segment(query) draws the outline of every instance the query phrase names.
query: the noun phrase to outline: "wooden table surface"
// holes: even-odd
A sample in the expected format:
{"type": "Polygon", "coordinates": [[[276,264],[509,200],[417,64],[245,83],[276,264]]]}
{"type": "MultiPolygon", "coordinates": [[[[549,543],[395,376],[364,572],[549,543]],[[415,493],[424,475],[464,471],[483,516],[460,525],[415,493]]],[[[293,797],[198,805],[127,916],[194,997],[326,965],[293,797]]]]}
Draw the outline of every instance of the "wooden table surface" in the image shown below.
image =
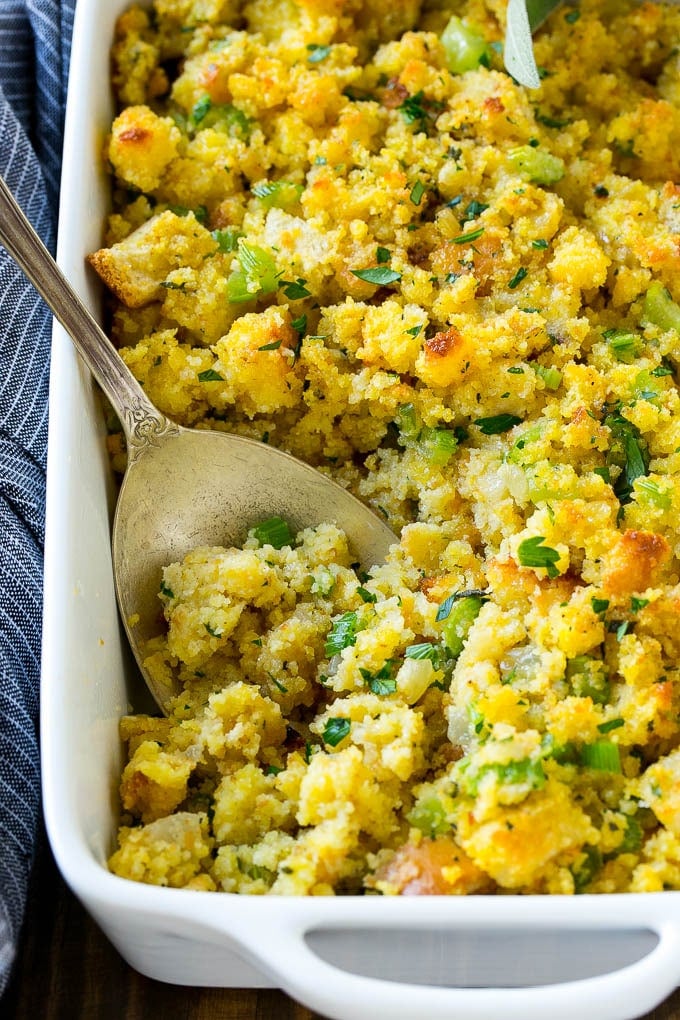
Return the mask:
{"type": "MultiPolygon", "coordinates": [[[[23,942],[12,981],[0,1006],[0,1016],[5,1020],[149,1020],[170,1018],[174,1020],[324,1020],[276,990],[208,989],[171,986],[142,977],[123,961],[62,882],[47,848],[42,846],[34,872],[23,942]]],[[[644,1020],[680,1020],[680,988],[665,1003],[645,1016],[644,1020]]],[[[383,1020],[367,1006],[366,1020],[383,1020]]]]}

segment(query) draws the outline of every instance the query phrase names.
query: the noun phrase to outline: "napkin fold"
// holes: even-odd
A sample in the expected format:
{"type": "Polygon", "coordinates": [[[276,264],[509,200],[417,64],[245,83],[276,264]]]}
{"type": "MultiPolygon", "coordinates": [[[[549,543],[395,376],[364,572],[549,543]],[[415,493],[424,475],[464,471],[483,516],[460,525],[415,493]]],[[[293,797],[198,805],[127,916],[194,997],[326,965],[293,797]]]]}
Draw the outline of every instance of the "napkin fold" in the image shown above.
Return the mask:
{"type": "MultiPolygon", "coordinates": [[[[25,907],[28,879],[33,858],[40,801],[38,718],[48,387],[51,315],[5,251],[0,246],[0,996],[5,989],[15,955],[25,907]]],[[[0,171],[46,245],[54,251],[67,73],[75,0],[0,0],[0,171]]]]}

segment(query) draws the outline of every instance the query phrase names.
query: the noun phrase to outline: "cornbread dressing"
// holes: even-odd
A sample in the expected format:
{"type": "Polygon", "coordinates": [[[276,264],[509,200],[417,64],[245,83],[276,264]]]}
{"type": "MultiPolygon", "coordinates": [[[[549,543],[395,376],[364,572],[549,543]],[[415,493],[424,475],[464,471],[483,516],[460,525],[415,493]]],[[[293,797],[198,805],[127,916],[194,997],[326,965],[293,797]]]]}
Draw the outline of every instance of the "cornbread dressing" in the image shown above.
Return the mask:
{"type": "MultiPolygon", "coordinates": [[[[541,88],[525,90],[502,68],[505,0],[251,0],[157,0],[148,11],[134,6],[118,20],[112,76],[119,106],[105,149],[116,189],[104,245],[90,260],[113,293],[112,336],[126,362],[159,409],[183,425],[227,430],[282,447],[340,481],[385,517],[401,538],[386,562],[362,573],[340,528],[331,522],[296,535],[274,518],[251,530],[240,549],[200,548],[164,570],[159,595],[166,627],[148,644],[146,665],[156,679],[179,678],[184,686],[168,719],[134,714],[121,721],[128,757],[121,783],[122,823],[110,867],[117,875],[157,885],[260,894],[413,894],[638,892],[680,888],[680,215],[680,9],[674,5],[587,0],[556,9],[534,39],[541,88]]],[[[121,433],[109,437],[114,466],[125,464],[121,433]]]]}

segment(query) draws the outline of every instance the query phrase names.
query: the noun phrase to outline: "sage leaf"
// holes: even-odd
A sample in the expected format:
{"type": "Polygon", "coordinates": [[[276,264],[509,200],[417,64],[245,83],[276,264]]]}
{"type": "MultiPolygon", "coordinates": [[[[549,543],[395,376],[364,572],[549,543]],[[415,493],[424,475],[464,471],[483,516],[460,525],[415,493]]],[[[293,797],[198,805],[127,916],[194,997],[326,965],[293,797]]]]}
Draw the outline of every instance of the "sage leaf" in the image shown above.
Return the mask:
{"type": "Polygon", "coordinates": [[[560,4],[561,0],[509,0],[507,8],[507,22],[504,55],[505,67],[515,80],[529,88],[539,88],[540,80],[533,51],[532,32],[543,23],[552,10],[560,4]]]}

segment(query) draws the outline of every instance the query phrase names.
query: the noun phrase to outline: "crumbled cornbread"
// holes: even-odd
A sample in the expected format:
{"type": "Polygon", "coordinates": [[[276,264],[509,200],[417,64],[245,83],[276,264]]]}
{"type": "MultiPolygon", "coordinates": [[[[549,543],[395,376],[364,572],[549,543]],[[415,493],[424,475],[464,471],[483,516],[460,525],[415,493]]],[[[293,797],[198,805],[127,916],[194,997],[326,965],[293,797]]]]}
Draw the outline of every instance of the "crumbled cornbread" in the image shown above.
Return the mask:
{"type": "Polygon", "coordinates": [[[592,0],[556,10],[534,38],[541,88],[523,89],[503,70],[504,0],[333,0],[156,0],[150,13],[134,7],[118,22],[113,79],[121,105],[105,149],[117,189],[104,247],[91,260],[114,294],[113,339],[154,403],[181,424],[224,429],[278,445],[335,477],[384,516],[401,539],[386,563],[360,574],[342,532],[330,524],[292,536],[281,523],[266,522],[238,549],[198,549],[165,570],[160,595],[168,628],[148,646],[147,668],[183,683],[169,720],[132,716],[122,723],[130,755],[122,779],[123,826],[111,869],[144,882],[237,892],[430,894],[620,892],[680,888],[680,672],[680,271],[680,8],[662,3],[592,0]],[[463,65],[451,38],[466,41],[463,65]]]}

